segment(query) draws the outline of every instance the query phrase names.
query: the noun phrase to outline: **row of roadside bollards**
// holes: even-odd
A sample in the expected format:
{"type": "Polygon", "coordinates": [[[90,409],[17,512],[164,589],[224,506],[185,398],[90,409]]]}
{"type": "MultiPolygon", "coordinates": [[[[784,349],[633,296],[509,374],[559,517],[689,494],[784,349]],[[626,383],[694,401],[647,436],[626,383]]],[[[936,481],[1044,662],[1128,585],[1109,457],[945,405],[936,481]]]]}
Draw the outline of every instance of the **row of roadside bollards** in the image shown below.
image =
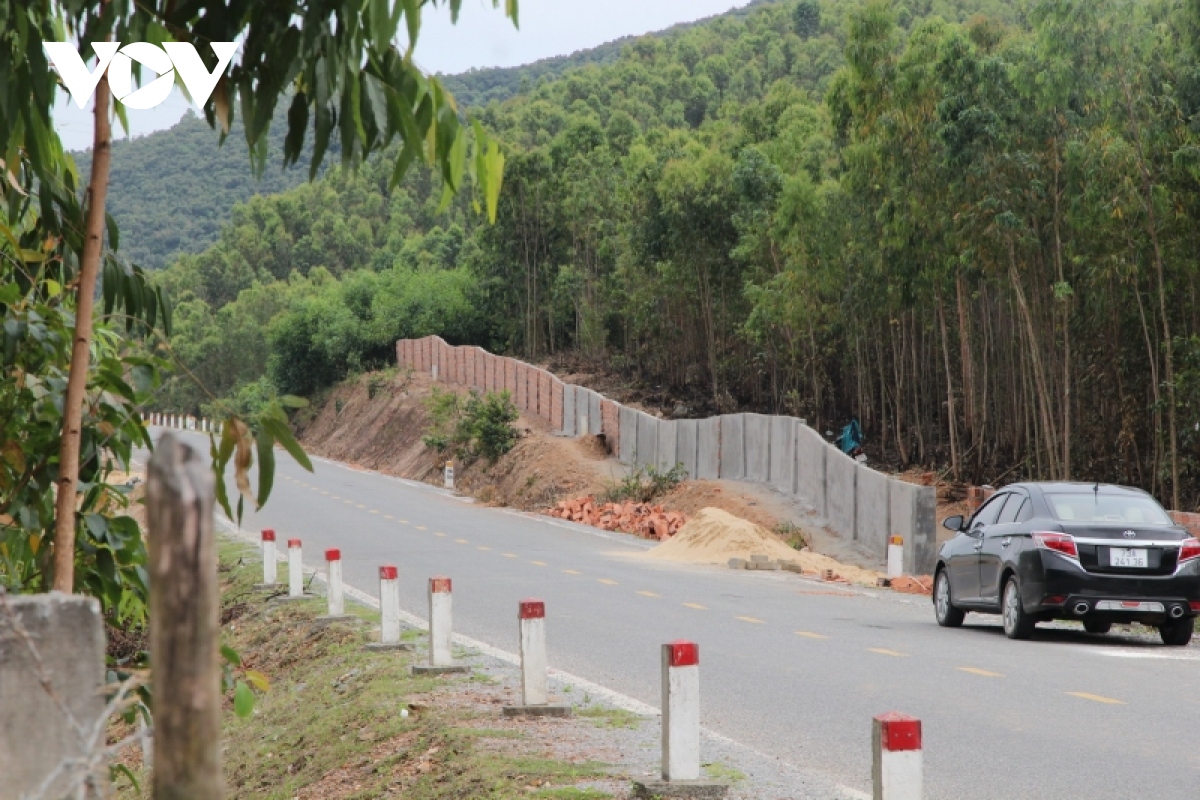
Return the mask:
{"type": "Polygon", "coordinates": [[[221,424],[217,421],[186,415],[142,412],[142,420],[147,424],[171,429],[190,430],[205,433],[221,433],[221,424]]]}
{"type": "MultiPolygon", "coordinates": [[[[662,704],[661,781],[634,781],[634,798],[692,798],[696,800],[725,797],[729,785],[702,779],[700,753],[699,644],[681,640],[662,645],[662,704]]],[[[893,712],[873,718],[872,748],[873,800],[922,800],[922,735],[920,719],[893,712]]],[[[532,598],[519,601],[518,610],[522,704],[502,708],[505,716],[571,716],[571,706],[549,704],[545,602],[532,598]]],[[[412,665],[413,674],[469,673],[469,667],[454,662],[452,647],[452,583],[449,577],[438,576],[428,579],[429,622],[428,664],[412,665]]],[[[381,626],[380,641],[367,644],[368,649],[379,651],[412,650],[412,646],[401,641],[398,567],[386,565],[379,567],[381,626]]],[[[328,612],[318,622],[346,620],[340,549],[326,550],[328,612]]],[[[276,531],[266,528],[262,533],[263,583],[255,588],[270,589],[277,587],[276,531]]],[[[304,598],[300,539],[288,539],[288,599],[304,598]]]]}

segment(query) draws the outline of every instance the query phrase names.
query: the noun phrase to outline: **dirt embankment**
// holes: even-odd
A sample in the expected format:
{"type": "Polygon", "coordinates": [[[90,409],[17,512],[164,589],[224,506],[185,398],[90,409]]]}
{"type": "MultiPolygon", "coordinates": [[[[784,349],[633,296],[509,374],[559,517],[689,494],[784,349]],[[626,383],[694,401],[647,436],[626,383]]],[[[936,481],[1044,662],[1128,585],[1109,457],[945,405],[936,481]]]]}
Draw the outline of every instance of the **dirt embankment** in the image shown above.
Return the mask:
{"type": "MultiPolygon", "coordinates": [[[[297,426],[300,439],[309,452],[367,469],[440,485],[446,457],[422,442],[431,422],[424,404],[434,384],[430,375],[416,372],[363,374],[337,387],[321,405],[315,406],[297,426]]],[[[527,510],[541,510],[564,498],[603,492],[606,483],[616,479],[621,466],[607,459],[603,446],[595,436],[581,441],[555,436],[540,419],[521,416],[516,423],[521,435],[515,448],[492,465],[483,458],[467,465],[456,464],[456,489],[482,501],[527,510]]],[[[463,388],[438,384],[442,390],[465,392],[463,388]]]]}

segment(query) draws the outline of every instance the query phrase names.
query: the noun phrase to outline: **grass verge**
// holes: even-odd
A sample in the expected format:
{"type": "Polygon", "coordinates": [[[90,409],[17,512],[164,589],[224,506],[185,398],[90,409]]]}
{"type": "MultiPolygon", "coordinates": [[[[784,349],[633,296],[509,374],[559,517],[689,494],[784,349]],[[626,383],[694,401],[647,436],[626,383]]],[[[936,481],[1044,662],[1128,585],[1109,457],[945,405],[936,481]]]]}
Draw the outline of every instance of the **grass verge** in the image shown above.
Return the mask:
{"type": "MultiPolygon", "coordinates": [[[[347,606],[360,622],[321,627],[312,620],[324,611],[322,600],[274,604],[252,590],[261,568],[253,548],[225,541],[221,546],[223,642],[238,650],[245,666],[264,672],[273,683],[249,718],[236,718],[230,704],[223,718],[224,767],[228,796],[240,798],[355,798],[402,797],[408,800],[459,800],[463,798],[569,798],[595,800],[611,796],[577,784],[608,775],[606,765],[593,762],[569,763],[548,758],[523,732],[488,728],[495,711],[461,699],[480,683],[472,678],[412,677],[408,668],[417,656],[411,653],[370,654],[362,648],[378,614],[366,608],[347,606]],[[464,692],[433,691],[459,682],[464,692]]],[[[119,791],[120,798],[149,797],[148,784],[140,762],[127,763],[140,782],[140,790],[126,784],[119,791]]]]}

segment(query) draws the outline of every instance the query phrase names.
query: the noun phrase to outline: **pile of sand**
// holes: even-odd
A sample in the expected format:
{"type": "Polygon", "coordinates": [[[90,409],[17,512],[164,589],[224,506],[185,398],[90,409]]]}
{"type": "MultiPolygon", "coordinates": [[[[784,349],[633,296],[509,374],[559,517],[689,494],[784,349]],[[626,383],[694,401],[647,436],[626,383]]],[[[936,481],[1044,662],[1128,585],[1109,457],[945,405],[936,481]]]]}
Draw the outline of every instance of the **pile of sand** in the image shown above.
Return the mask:
{"type": "Polygon", "coordinates": [[[840,563],[829,557],[807,551],[797,551],[785,544],[765,528],[716,508],[706,507],[699,512],[672,537],[646,553],[645,557],[686,563],[726,565],[730,558],[748,559],[753,555],[765,555],[772,559],[796,561],[807,572],[819,573],[828,569],[849,582],[873,587],[881,573],[840,563]]]}

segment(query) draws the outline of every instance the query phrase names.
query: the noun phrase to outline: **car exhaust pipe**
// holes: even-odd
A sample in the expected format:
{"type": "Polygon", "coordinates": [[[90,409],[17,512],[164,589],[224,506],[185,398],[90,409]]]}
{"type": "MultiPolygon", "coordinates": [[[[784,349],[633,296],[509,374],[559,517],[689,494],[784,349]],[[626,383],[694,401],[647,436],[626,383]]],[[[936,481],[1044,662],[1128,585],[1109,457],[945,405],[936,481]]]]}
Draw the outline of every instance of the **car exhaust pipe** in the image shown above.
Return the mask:
{"type": "Polygon", "coordinates": [[[1183,606],[1179,605],[1174,605],[1170,610],[1169,614],[1172,619],[1178,619],[1184,616],[1185,610],[1183,606]]]}
{"type": "Polygon", "coordinates": [[[1073,610],[1076,615],[1081,616],[1086,615],[1090,609],[1089,603],[1084,602],[1080,602],[1075,605],[1073,610]]]}

